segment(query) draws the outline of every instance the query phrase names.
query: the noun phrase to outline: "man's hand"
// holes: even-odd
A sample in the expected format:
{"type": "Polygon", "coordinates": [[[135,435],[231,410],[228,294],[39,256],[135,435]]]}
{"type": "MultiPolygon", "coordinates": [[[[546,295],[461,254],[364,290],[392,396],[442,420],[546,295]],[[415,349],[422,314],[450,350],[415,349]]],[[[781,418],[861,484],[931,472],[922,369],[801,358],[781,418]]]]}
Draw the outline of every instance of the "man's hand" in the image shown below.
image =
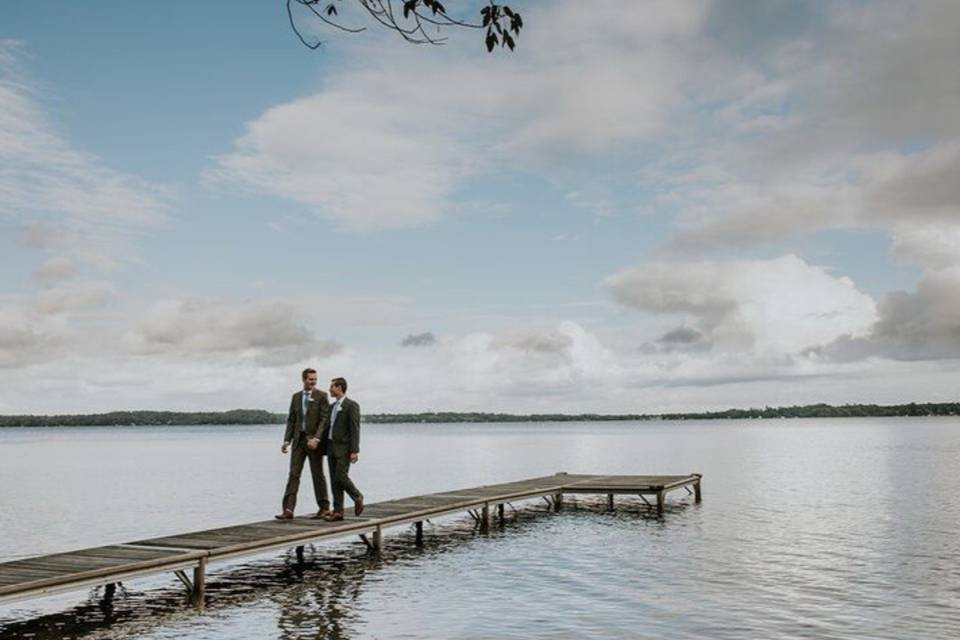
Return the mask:
{"type": "Polygon", "coordinates": [[[312,450],[316,450],[318,447],[320,442],[319,438],[309,438],[307,441],[307,445],[308,449],[312,450]]]}
{"type": "Polygon", "coordinates": [[[357,453],[351,453],[350,455],[350,459],[351,463],[357,463],[359,459],[359,454],[357,453]]]}
{"type": "Polygon", "coordinates": [[[284,454],[288,453],[290,445],[290,442],[284,442],[281,448],[281,452],[284,454]]]}

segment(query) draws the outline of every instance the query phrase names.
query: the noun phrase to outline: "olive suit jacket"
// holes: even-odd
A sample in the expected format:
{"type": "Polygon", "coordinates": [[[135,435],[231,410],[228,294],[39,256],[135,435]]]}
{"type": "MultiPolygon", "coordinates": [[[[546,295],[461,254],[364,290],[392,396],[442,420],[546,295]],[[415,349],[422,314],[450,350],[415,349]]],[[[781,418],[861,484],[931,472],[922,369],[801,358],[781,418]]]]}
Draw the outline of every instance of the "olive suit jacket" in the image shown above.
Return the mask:
{"type": "MultiPolygon", "coordinates": [[[[306,438],[317,438],[322,427],[328,422],[329,406],[326,393],[316,388],[310,394],[306,415],[303,411],[303,397],[304,391],[299,391],[293,394],[289,411],[284,441],[294,443],[295,446],[299,444],[298,439],[302,432],[302,425],[306,425],[305,434],[306,438]]],[[[323,440],[321,440],[321,453],[323,448],[323,440]]]]}
{"type": "Polygon", "coordinates": [[[358,403],[345,396],[341,402],[341,406],[336,418],[336,422],[331,425],[330,418],[332,414],[332,405],[328,411],[323,432],[321,436],[322,446],[326,448],[326,453],[337,458],[345,458],[354,453],[359,453],[360,435],[360,409],[358,403]],[[330,437],[331,427],[334,435],[330,437]]]}

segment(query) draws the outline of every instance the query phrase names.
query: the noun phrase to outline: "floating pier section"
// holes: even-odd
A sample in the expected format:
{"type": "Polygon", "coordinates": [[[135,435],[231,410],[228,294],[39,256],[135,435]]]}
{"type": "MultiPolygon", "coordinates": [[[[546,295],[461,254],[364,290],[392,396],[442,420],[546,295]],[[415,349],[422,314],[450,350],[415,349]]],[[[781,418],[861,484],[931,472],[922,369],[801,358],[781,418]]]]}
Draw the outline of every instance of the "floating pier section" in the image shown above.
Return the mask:
{"type": "Polygon", "coordinates": [[[423,542],[423,522],[431,518],[467,511],[483,531],[489,528],[494,508],[500,523],[504,523],[504,504],[543,497],[555,511],[562,511],[564,494],[607,495],[607,509],[614,510],[616,495],[639,496],[662,517],[667,493],[685,488],[699,504],[701,500],[701,474],[683,476],[583,475],[561,473],[550,476],[397,499],[366,505],[361,517],[348,516],[343,521],[329,522],[300,517],[285,521],[269,520],[17,560],[0,564],[0,604],[104,585],[106,598],[112,596],[117,583],[145,575],[173,572],[185,586],[192,602],[200,612],[204,609],[206,570],[209,563],[262,553],[270,550],[295,547],[298,558],[302,560],[304,545],[358,534],[372,552],[379,552],[384,529],[415,523],[417,545],[423,542]]]}

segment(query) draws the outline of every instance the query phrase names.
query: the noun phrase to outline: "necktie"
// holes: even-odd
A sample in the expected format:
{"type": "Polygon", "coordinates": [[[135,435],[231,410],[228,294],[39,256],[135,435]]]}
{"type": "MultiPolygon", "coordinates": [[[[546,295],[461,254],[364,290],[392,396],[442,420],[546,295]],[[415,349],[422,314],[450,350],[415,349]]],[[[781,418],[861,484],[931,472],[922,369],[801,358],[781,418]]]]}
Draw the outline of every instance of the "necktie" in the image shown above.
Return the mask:
{"type": "Polygon", "coordinates": [[[330,434],[330,438],[332,441],[336,419],[338,415],[340,408],[340,399],[334,405],[331,411],[330,421],[331,421],[330,434]]]}
{"type": "Polygon", "coordinates": [[[309,402],[309,392],[304,391],[302,395],[302,415],[303,417],[301,425],[301,431],[304,432],[306,431],[306,418],[309,402]]]}

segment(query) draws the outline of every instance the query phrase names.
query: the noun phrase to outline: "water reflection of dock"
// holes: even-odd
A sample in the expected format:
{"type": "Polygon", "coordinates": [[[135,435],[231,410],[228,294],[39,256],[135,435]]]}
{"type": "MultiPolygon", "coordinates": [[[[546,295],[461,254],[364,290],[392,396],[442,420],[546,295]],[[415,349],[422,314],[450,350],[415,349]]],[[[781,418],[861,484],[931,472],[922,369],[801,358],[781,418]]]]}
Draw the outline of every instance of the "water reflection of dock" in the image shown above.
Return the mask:
{"type": "Polygon", "coordinates": [[[296,547],[299,556],[305,544],[360,534],[372,552],[380,550],[383,529],[411,523],[416,524],[416,543],[421,545],[424,520],[454,513],[468,512],[482,530],[486,530],[495,516],[502,525],[505,519],[504,504],[543,497],[556,512],[562,510],[564,494],[606,495],[608,509],[614,509],[616,495],[638,495],[662,516],[667,493],[684,488],[700,501],[701,476],[697,474],[682,476],[575,475],[562,473],[551,476],[398,499],[367,505],[362,517],[350,517],[336,523],[302,517],[282,522],[271,520],[193,532],[0,563],[0,603],[33,598],[104,584],[110,594],[116,583],[143,575],[174,572],[188,589],[196,606],[203,609],[206,567],[209,562],[252,555],[279,548],[296,547]],[[185,572],[192,569],[192,577],[185,572]]]}

